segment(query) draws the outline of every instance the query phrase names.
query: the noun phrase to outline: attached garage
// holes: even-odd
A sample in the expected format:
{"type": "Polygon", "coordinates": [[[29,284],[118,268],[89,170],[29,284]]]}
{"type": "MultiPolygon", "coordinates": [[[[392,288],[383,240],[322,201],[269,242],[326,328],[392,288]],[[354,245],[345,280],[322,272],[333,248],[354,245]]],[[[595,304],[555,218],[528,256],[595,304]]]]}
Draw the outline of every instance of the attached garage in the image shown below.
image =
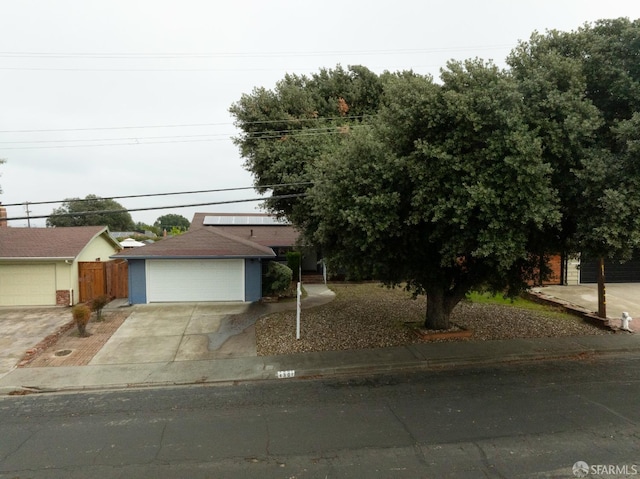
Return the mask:
{"type": "Polygon", "coordinates": [[[178,260],[165,260],[157,259],[147,261],[147,286],[148,302],[230,301],[244,301],[244,259],[220,259],[213,261],[203,261],[194,259],[178,260]]]}
{"type": "Polygon", "coordinates": [[[258,244],[248,239],[235,236],[215,228],[203,228],[161,240],[149,245],[122,251],[112,257],[127,259],[128,265],[129,303],[134,304],[142,304],[155,302],[194,302],[233,301],[253,302],[261,299],[262,273],[261,261],[276,258],[272,249],[258,244]]]}
{"type": "MultiPolygon", "coordinates": [[[[636,257],[626,262],[622,263],[618,261],[605,260],[605,281],[608,283],[625,283],[640,282],[640,258],[636,257]]],[[[597,283],[598,267],[599,262],[596,260],[583,260],[580,264],[580,284],[597,283]]]]}
{"type": "Polygon", "coordinates": [[[75,304],[81,300],[82,287],[87,285],[86,278],[80,276],[80,265],[86,263],[106,263],[111,255],[120,251],[121,247],[105,226],[42,228],[17,228],[5,226],[0,228],[0,306],[67,306],[75,304]]]}
{"type": "Polygon", "coordinates": [[[0,305],[7,306],[42,306],[56,304],[56,268],[55,264],[5,264],[0,269],[0,305]]]}

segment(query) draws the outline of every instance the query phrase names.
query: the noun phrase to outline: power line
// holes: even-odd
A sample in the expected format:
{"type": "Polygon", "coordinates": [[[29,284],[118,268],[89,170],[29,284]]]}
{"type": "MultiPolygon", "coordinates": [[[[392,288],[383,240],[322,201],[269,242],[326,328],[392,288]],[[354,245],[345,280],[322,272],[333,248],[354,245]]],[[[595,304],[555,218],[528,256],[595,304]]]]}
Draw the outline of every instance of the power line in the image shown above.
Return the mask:
{"type": "Polygon", "coordinates": [[[307,51],[301,52],[290,51],[272,52],[213,52],[195,53],[191,52],[135,53],[126,53],[108,52],[104,53],[58,52],[0,51],[0,57],[13,58],[55,58],[88,59],[187,59],[218,58],[251,58],[300,57],[334,55],[385,55],[442,53],[463,51],[494,50],[514,46],[511,44],[498,44],[494,45],[482,45],[413,49],[350,50],[307,51]]]}
{"type": "MultiPolygon", "coordinates": [[[[83,148],[117,146],[137,146],[163,144],[188,143],[223,141],[227,141],[232,138],[207,138],[178,140],[156,141],[144,141],[143,138],[132,138],[131,141],[115,143],[100,143],[73,145],[20,146],[0,147],[0,150],[25,150],[48,149],[83,148]]],[[[250,136],[254,133],[248,133],[247,139],[261,140],[282,138],[283,136],[300,137],[336,135],[345,133],[337,126],[332,129],[327,128],[317,129],[279,130],[264,132],[257,132],[259,136],[250,136]]],[[[350,124],[349,128],[360,128],[370,126],[366,124],[350,124]]],[[[76,141],[102,141],[100,140],[73,140],[76,141]]],[[[19,143],[29,143],[27,142],[16,142],[19,143]]],[[[59,141],[64,143],[64,140],[59,141]]]]}
{"type": "Polygon", "coordinates": [[[168,139],[197,138],[219,136],[227,136],[233,133],[216,133],[214,134],[182,135],[155,136],[145,137],[144,136],[138,137],[101,138],[95,139],[78,139],[56,140],[34,140],[12,141],[0,141],[0,144],[30,144],[53,143],[71,143],[86,142],[109,141],[141,140],[162,139],[168,139]]]}
{"type": "Polygon", "coordinates": [[[63,217],[86,216],[98,214],[111,214],[126,213],[134,211],[147,211],[168,209],[218,205],[250,202],[263,201],[271,199],[287,199],[307,196],[305,192],[298,194],[294,194],[273,196],[265,198],[254,198],[214,202],[198,203],[183,205],[178,205],[155,207],[150,207],[129,209],[113,210],[90,211],[71,213],[65,213],[34,216],[12,217],[7,217],[6,221],[41,219],[46,219],[52,216],[59,217],[63,217]]]}
{"type": "MultiPolygon", "coordinates": [[[[235,191],[245,190],[259,188],[273,189],[279,187],[309,185],[314,184],[311,182],[295,182],[293,183],[286,183],[265,185],[241,187],[228,188],[205,190],[198,190],[179,192],[173,192],[157,193],[133,195],[128,195],[118,196],[77,199],[72,199],[75,202],[86,202],[100,200],[114,200],[134,198],[140,198],[164,196],[184,195],[191,194],[211,193],[235,191]]],[[[66,200],[47,201],[4,204],[3,206],[8,207],[30,205],[39,205],[65,203],[71,199],[65,199],[66,200]]]]}
{"type": "Polygon", "coordinates": [[[224,123],[202,123],[180,124],[158,125],[136,126],[123,126],[101,127],[73,128],[42,129],[32,129],[10,130],[0,130],[0,133],[22,133],[45,132],[58,132],[81,131],[117,130],[136,129],[168,128],[195,127],[229,125],[233,123],[226,122],[224,123]]]}
{"type": "MultiPolygon", "coordinates": [[[[224,136],[226,140],[227,137],[236,133],[212,133],[210,134],[182,135],[175,135],[127,137],[109,138],[79,139],[53,140],[30,140],[0,141],[0,144],[31,144],[54,143],[70,143],[87,142],[110,141],[135,141],[161,139],[184,139],[203,138],[224,136]]],[[[270,130],[251,132],[246,133],[252,136],[258,135],[282,133],[281,134],[293,133],[302,131],[307,132],[323,132],[340,126],[326,126],[328,127],[316,128],[292,129],[270,130]]]]}
{"type": "MultiPolygon", "coordinates": [[[[106,130],[148,129],[165,128],[173,128],[194,127],[213,126],[234,125],[234,122],[223,122],[219,123],[195,123],[179,124],[157,125],[135,126],[120,126],[98,127],[74,128],[42,129],[0,130],[0,133],[24,133],[47,132],[93,131],[106,130]]],[[[329,121],[341,119],[360,119],[377,115],[357,115],[355,116],[322,117],[304,118],[294,118],[271,120],[258,120],[256,121],[238,122],[244,125],[250,125],[279,123],[295,121],[329,121]]]]}

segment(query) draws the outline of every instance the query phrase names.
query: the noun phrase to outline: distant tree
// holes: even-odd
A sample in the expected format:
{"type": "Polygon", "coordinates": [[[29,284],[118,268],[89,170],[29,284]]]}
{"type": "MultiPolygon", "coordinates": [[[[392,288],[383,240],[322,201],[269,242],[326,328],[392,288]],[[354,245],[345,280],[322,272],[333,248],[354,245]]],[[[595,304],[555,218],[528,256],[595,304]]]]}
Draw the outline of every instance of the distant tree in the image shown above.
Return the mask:
{"type": "Polygon", "coordinates": [[[140,232],[145,232],[149,231],[156,235],[158,235],[162,232],[155,226],[149,225],[145,223],[141,222],[136,222],[134,226],[135,231],[140,232]]]}
{"type": "Polygon", "coordinates": [[[65,200],[60,208],[54,209],[47,221],[47,226],[52,227],[85,226],[96,226],[103,225],[108,226],[111,231],[127,231],[133,229],[134,224],[130,214],[122,205],[111,199],[104,199],[94,195],[87,195],[85,199],[75,198],[70,198],[65,200]]]}
{"type": "Polygon", "coordinates": [[[167,214],[162,216],[158,217],[154,224],[155,227],[159,230],[159,234],[166,230],[169,234],[174,228],[181,232],[187,231],[190,225],[190,221],[183,216],[176,214],[167,214]]]}

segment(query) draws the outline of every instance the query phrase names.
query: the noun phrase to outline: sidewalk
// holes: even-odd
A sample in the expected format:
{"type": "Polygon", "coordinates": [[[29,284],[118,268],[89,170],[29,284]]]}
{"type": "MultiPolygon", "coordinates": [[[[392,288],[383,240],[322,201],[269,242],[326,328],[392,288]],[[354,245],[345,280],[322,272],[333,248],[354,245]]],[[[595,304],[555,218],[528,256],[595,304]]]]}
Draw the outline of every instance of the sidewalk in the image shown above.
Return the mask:
{"type": "MultiPolygon", "coordinates": [[[[640,334],[619,333],[611,335],[489,341],[474,341],[439,343],[420,343],[401,347],[345,351],[331,351],[267,357],[242,357],[219,359],[150,362],[146,363],[133,362],[124,364],[92,364],[76,367],[36,368],[17,368],[0,379],[0,394],[8,394],[15,391],[43,392],[190,384],[292,378],[313,378],[343,374],[355,375],[414,369],[431,370],[539,360],[550,360],[566,358],[583,358],[601,355],[640,354],[640,334]]],[[[319,286],[313,292],[307,305],[328,300],[325,287],[319,286]]]]}

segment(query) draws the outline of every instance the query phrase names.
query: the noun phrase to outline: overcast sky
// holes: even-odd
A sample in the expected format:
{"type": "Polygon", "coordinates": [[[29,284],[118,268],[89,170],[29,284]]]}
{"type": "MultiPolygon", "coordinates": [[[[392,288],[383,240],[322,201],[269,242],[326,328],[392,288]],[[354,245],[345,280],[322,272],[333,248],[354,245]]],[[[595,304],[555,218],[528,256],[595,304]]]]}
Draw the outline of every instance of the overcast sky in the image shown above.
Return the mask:
{"type": "MultiPolygon", "coordinates": [[[[54,201],[94,194],[105,197],[248,187],[253,181],[230,138],[236,134],[228,108],[255,87],[272,88],[286,73],[309,74],[320,68],[361,64],[378,73],[408,69],[436,76],[447,60],[480,57],[504,65],[504,59],[519,40],[526,40],[534,30],[572,30],[587,22],[603,18],[640,18],[639,0],[462,0],[445,2],[394,0],[320,0],[236,0],[232,1],[160,0],[0,0],[0,157],[8,161],[0,167],[0,200],[3,204],[54,201]]],[[[129,209],[207,203],[257,197],[251,189],[243,191],[116,200],[129,209]]],[[[151,224],[162,214],[177,213],[191,219],[195,211],[245,212],[257,210],[259,203],[234,204],[131,212],[134,220],[151,224]]],[[[60,204],[29,205],[30,216],[47,215],[60,204]]],[[[25,206],[7,206],[9,217],[25,216],[25,206]]],[[[27,220],[15,220],[10,226],[27,226],[27,220]]],[[[44,220],[32,219],[31,226],[44,226],[44,220]]]]}

